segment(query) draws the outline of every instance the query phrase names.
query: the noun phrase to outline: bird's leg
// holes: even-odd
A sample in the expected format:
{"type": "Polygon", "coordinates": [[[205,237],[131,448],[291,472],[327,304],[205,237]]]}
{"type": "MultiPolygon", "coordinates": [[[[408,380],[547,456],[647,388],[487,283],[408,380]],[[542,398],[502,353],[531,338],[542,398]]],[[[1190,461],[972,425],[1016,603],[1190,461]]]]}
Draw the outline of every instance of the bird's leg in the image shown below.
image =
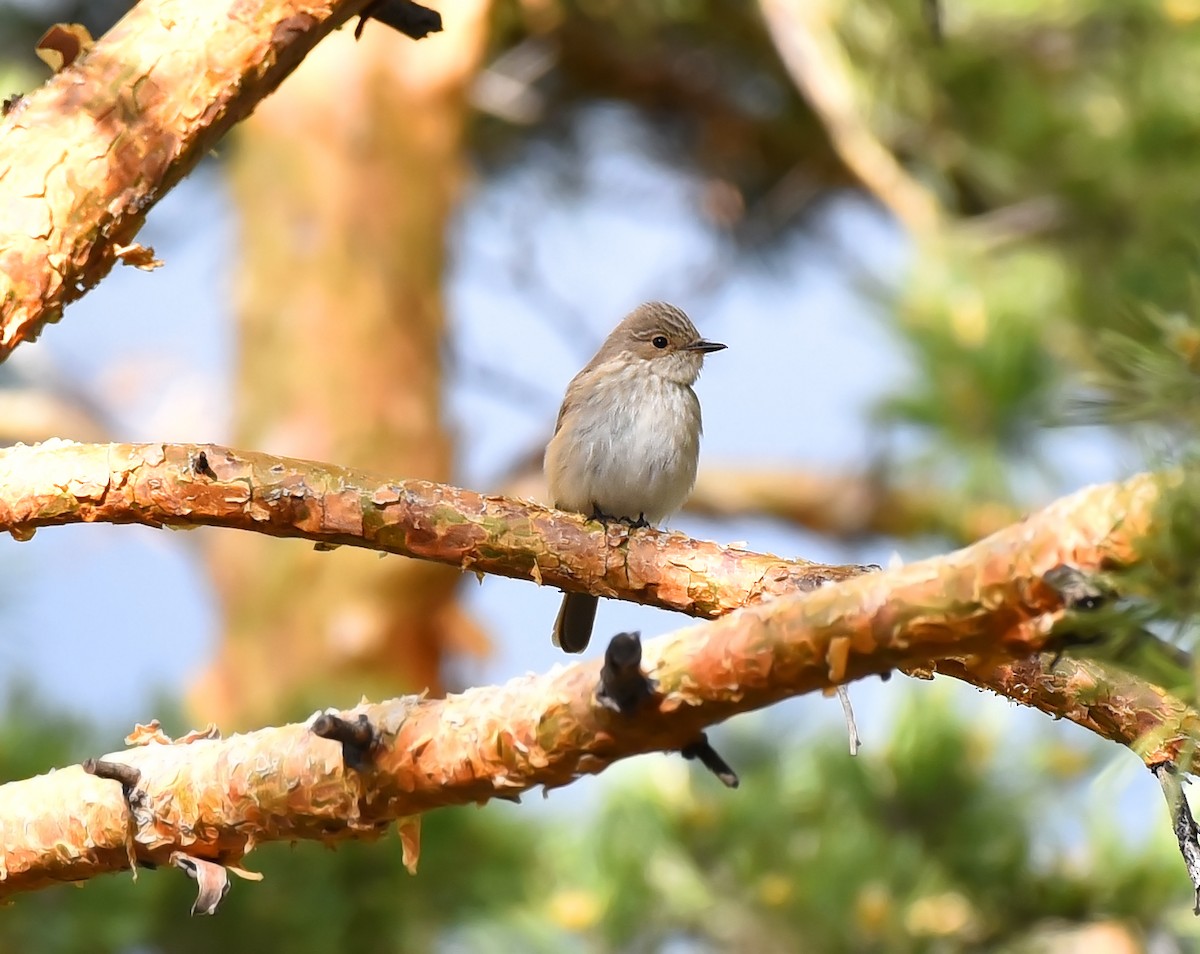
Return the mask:
{"type": "Polygon", "coordinates": [[[599,521],[606,527],[613,522],[621,522],[623,518],[604,513],[600,508],[598,504],[593,503],[593,510],[590,519],[599,521]]]}
{"type": "Polygon", "coordinates": [[[652,525],[647,521],[643,512],[640,512],[637,520],[632,522],[632,528],[646,528],[652,525]]]}

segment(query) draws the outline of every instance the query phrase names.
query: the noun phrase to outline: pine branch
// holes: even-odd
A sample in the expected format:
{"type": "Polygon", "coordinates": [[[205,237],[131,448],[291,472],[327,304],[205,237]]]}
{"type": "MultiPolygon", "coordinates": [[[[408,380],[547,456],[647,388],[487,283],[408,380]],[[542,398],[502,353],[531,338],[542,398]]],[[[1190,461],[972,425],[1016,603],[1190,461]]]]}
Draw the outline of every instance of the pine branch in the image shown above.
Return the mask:
{"type": "Polygon", "coordinates": [[[865,567],[825,565],[729,549],[676,534],[614,526],[605,531],[599,524],[524,501],[485,495],[422,480],[391,481],[363,471],[210,445],[156,444],[83,444],[54,441],[0,450],[0,529],[22,538],[42,527],[82,522],[138,523],[150,526],[218,526],[310,540],[326,548],[349,545],[444,563],[475,572],[503,575],[713,618],[753,600],[811,589],[862,573],[865,567]]]}
{"type": "Polygon", "coordinates": [[[705,728],[741,712],[874,674],[928,665],[1071,719],[1111,739],[1142,748],[1148,764],[1176,760],[1193,768],[1200,715],[1127,674],[1064,660],[1049,668],[1024,661],[1051,646],[1053,625],[1072,605],[1058,581],[1063,565],[1082,575],[1133,562],[1149,529],[1161,487],[1151,474],[1081,491],[965,550],[885,572],[797,563],[649,530],[611,530],[537,505],[418,481],[388,481],[348,469],[209,446],[51,444],[0,451],[0,527],[24,538],[39,527],[94,520],[159,526],[216,525],[370,547],[723,619],[648,642],[641,662],[646,684],[632,705],[613,704],[597,660],[437,700],[409,698],[327,715],[308,726],[285,726],[220,740],[146,746],[106,756],[104,779],[73,768],[0,787],[0,844],[7,869],[0,896],[141,864],[176,864],[201,880],[203,910],[220,899],[222,874],[203,865],[233,866],[257,843],[275,839],[371,837],[399,818],[409,853],[416,852],[413,816],[435,807],[516,796],[534,786],[558,787],[631,755],[654,751],[695,752],[705,728]],[[116,773],[117,762],[138,772],[116,773]]]}
{"type": "MultiPolygon", "coordinates": [[[[651,694],[629,713],[598,698],[601,662],[594,660],[437,700],[413,697],[322,715],[308,724],[269,728],[219,741],[203,735],[172,745],[152,736],[147,744],[53,773],[0,786],[0,844],[6,867],[0,897],[127,868],[171,864],[180,852],[193,861],[235,866],[256,844],[276,840],[378,837],[393,820],[412,826],[411,817],[437,807],[513,797],[537,785],[556,787],[602,770],[618,759],[653,751],[693,751],[705,728],[728,717],[849,678],[889,671],[906,658],[927,658],[956,648],[940,630],[884,626],[871,636],[870,627],[897,610],[892,580],[871,578],[884,601],[871,613],[855,608],[863,578],[730,615],[701,629],[688,628],[648,643],[644,663],[651,694]],[[841,673],[831,672],[832,645],[855,631],[856,650],[841,673]]],[[[1005,642],[1021,651],[1035,651],[1045,640],[1045,627],[1026,622],[1007,634],[1005,642]]],[[[982,648],[991,639],[975,620],[968,648],[982,648]]]]}
{"type": "Polygon", "coordinates": [[[1159,687],[1120,670],[1092,661],[1045,654],[1022,659],[990,664],[975,660],[951,659],[937,662],[935,671],[993,691],[1002,696],[1060,718],[1065,718],[1100,736],[1130,747],[1150,769],[1166,764],[1177,765],[1189,772],[1200,770],[1197,745],[1200,740],[1200,713],[1159,687]]]}
{"type": "MultiPolygon", "coordinates": [[[[1062,601],[1044,574],[1066,564],[1085,574],[1133,561],[1161,491],[1153,474],[1084,490],[969,548],[891,572],[860,577],[865,567],[822,565],[735,549],[652,530],[611,529],[525,501],[488,496],[424,481],[392,481],[349,469],[207,445],[98,445],[52,442],[0,450],[0,529],[24,539],[41,527],[80,522],[140,523],[151,526],[219,526],[311,540],[324,548],[344,543],[669,609],[704,618],[717,618],[739,607],[848,580],[847,610],[874,605],[894,573],[912,581],[894,610],[894,623],[946,629],[948,610],[978,604],[981,615],[1009,609],[998,633],[1047,610],[1019,610],[1024,594],[1037,590],[1056,607],[1062,601]]],[[[1114,741],[1132,746],[1155,725],[1190,725],[1190,711],[1157,689],[1108,671],[1062,659],[1053,670],[1007,668],[985,657],[966,664],[944,664],[942,670],[1059,717],[1067,717],[1114,741]],[[1119,702],[1093,697],[1072,674],[1102,671],[1121,688],[1119,702]]],[[[830,668],[845,677],[853,641],[848,635],[831,644],[830,668]]],[[[969,634],[943,632],[948,643],[969,634]]],[[[998,654],[1022,655],[1021,647],[998,654]]],[[[919,666],[919,653],[906,660],[919,666]]]]}
{"type": "MultiPolygon", "coordinates": [[[[119,260],[143,267],[153,267],[153,256],[133,242],[150,208],[296,67],[321,39],[363,9],[365,0],[142,0],[87,52],[32,93],[19,98],[0,121],[0,264],[0,362],[21,342],[35,339],[46,323],[59,320],[63,307],[98,283],[119,260]]],[[[405,10],[424,9],[405,0],[405,10]]]]}

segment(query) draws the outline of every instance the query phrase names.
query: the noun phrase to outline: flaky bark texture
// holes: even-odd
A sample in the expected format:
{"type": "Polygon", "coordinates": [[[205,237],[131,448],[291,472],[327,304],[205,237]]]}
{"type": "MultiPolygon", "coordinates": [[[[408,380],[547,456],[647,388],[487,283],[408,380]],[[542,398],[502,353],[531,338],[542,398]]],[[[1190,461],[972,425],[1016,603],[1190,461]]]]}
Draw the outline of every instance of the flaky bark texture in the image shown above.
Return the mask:
{"type": "MultiPolygon", "coordinates": [[[[712,619],[745,605],[856,577],[867,568],[815,564],[738,550],[652,530],[600,529],[578,517],[503,497],[490,497],[422,481],[392,481],[346,469],[205,445],[89,445],[57,442],[0,451],[0,528],[24,538],[43,526],[92,520],[176,526],[216,525],[380,550],[671,609],[712,619]]],[[[1143,474],[1124,483],[1087,489],[967,550],[906,568],[924,582],[906,600],[912,626],[946,627],[937,607],[1004,603],[1033,587],[1045,591],[1042,574],[1063,563],[1087,572],[1132,560],[1159,492],[1155,478],[1143,474]]],[[[1146,724],[1177,725],[1175,702],[1154,689],[1131,691],[1131,683],[1109,701],[1069,678],[1077,669],[1064,659],[1043,687],[1035,671],[1015,683],[1011,671],[976,658],[970,668],[946,671],[1131,745],[1145,734],[1146,724]]],[[[845,678],[853,640],[847,636],[831,644],[830,667],[845,678]]],[[[1011,608],[1007,628],[1029,616],[1011,608]]],[[[869,593],[881,576],[874,574],[861,583],[869,593]]],[[[1167,733],[1181,745],[1184,735],[1167,733]]],[[[919,663],[919,652],[905,662],[919,663]]]]}
{"type": "MultiPolygon", "coordinates": [[[[385,482],[336,468],[200,447],[53,445],[0,453],[0,526],[24,535],[38,526],[87,520],[175,525],[220,524],[331,542],[351,542],[525,576],[542,579],[690,610],[764,597],[763,584],[791,580],[794,592],[650,642],[643,661],[656,692],[637,713],[621,714],[596,703],[599,662],[588,662],[439,700],[408,698],[342,713],[351,722],[362,714],[373,728],[373,746],[355,752],[297,725],[218,740],[143,747],[105,757],[138,768],[141,780],[126,794],[119,783],[87,777],[78,767],[0,787],[0,841],[5,865],[0,895],[126,868],[131,859],[161,862],[174,852],[233,865],[259,841],[299,837],[327,840],[377,834],[389,823],[440,806],[511,796],[536,785],[558,786],[629,755],[685,747],[705,726],[783,698],[912,664],[933,662],[970,680],[991,659],[987,685],[1000,681],[1019,699],[1030,681],[1003,657],[1027,658],[1045,648],[1051,625],[1063,611],[1063,597],[1044,577],[1065,563],[1085,573],[1133,560],[1159,490],[1150,476],[1083,491],[980,543],[946,557],[842,580],[804,594],[794,588],[814,570],[649,530],[603,534],[574,516],[421,482],[385,482]],[[624,581],[618,594],[609,564],[616,554],[624,581]]],[[[1071,717],[1129,745],[1148,725],[1128,707],[1141,690],[1096,675],[1094,667],[1069,665],[1054,706],[1079,706],[1069,679],[1090,678],[1090,695],[1123,700],[1102,718],[1076,712],[1071,717]]],[[[1194,730],[1197,716],[1175,710],[1173,726],[1159,722],[1160,738],[1194,730]]],[[[1156,758],[1180,750],[1159,742],[1156,758]]]]}
{"type": "Polygon", "coordinates": [[[324,545],[348,545],[386,552],[648,604],[705,617],[717,617],[749,601],[809,589],[858,574],[863,568],[830,566],[728,549],[675,534],[613,526],[604,532],[596,524],[525,501],[489,496],[420,480],[391,481],[362,471],[209,445],[131,444],[96,445],[56,442],[0,450],[0,528],[21,538],[44,526],[93,521],[179,527],[220,526],[251,530],[272,536],[304,538],[324,545]]]}
{"type": "MultiPolygon", "coordinates": [[[[45,323],[59,320],[63,307],[83,294],[107,274],[140,229],[148,210],[236,123],[281,82],[322,38],[366,4],[363,0],[142,0],[86,54],[25,97],[0,124],[0,361],[20,343],[35,338],[45,323]]],[[[409,41],[397,35],[391,38],[398,45],[409,41]]]]}
{"type": "MultiPolygon", "coordinates": [[[[461,0],[446,7],[446,33],[397,53],[395,34],[381,28],[368,29],[357,43],[346,31],[322,44],[240,130],[230,170],[241,230],[238,290],[237,442],[241,445],[317,459],[345,461],[380,472],[445,481],[451,474],[451,443],[442,423],[441,343],[444,337],[444,239],[460,184],[467,90],[486,47],[488,1],[461,0]]],[[[208,560],[225,612],[217,658],[189,692],[189,710],[229,728],[276,722],[301,699],[342,702],[438,686],[445,651],[480,650],[487,640],[457,602],[459,573],[425,561],[381,561],[369,553],[346,552],[334,561],[303,546],[282,547],[261,535],[224,534],[213,540],[208,560]]]]}
{"type": "Polygon", "coordinates": [[[1128,745],[1150,768],[1165,763],[1178,764],[1194,772],[1200,765],[1196,750],[1200,735],[1200,713],[1162,689],[1143,680],[1088,660],[1060,659],[1045,655],[988,664],[976,659],[953,659],[937,662],[935,671],[993,691],[1013,700],[1076,723],[1105,738],[1128,745]]]}

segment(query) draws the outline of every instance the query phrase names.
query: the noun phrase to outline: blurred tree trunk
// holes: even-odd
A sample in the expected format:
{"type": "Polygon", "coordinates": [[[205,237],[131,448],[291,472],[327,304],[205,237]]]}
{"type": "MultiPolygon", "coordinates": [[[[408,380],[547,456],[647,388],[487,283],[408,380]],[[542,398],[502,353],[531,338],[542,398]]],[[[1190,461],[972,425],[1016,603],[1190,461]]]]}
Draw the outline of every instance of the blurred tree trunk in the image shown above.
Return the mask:
{"type": "MultiPolygon", "coordinates": [[[[416,45],[371,24],[357,44],[347,30],[323,43],[281,91],[264,102],[244,127],[231,160],[232,184],[241,215],[241,266],[236,295],[240,330],[234,432],[244,446],[377,470],[383,474],[444,480],[451,475],[451,444],[441,422],[439,344],[444,331],[445,232],[461,182],[467,87],[480,65],[486,44],[488,0],[469,0],[448,9],[444,32],[416,45]]],[[[193,713],[233,725],[330,700],[439,687],[440,666],[446,650],[483,648],[484,637],[456,604],[458,572],[449,568],[347,550],[333,560],[304,543],[230,534],[213,541],[211,565],[226,617],[218,658],[190,693],[193,713]]]]}

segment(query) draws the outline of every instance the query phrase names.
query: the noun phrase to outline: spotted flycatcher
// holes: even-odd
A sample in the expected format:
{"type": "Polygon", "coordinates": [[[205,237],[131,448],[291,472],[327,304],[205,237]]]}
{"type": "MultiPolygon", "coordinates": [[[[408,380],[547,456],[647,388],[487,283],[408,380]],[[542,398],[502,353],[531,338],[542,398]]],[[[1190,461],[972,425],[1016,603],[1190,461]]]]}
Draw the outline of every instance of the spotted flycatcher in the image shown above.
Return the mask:
{"type": "MultiPolygon", "coordinates": [[[[569,383],[545,457],[544,467],[554,507],[606,520],[621,520],[639,527],[658,523],[683,505],[695,482],[702,425],[700,404],[692,386],[699,376],[705,355],[727,346],[702,339],[682,309],[659,301],[640,305],[618,324],[589,363],[569,383]]],[[[554,643],[566,652],[582,652],[588,645],[598,603],[593,594],[565,594],[553,630],[554,643]]]]}

